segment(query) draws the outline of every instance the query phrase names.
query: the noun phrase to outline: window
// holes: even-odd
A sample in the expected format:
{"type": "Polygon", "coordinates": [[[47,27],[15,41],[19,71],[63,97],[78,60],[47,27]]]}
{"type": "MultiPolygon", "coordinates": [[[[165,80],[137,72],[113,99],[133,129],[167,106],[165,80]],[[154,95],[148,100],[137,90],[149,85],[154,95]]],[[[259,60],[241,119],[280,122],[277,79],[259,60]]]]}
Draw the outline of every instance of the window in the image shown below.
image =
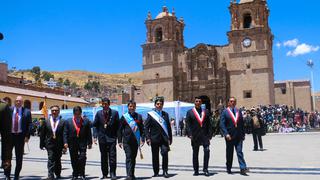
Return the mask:
{"type": "Polygon", "coordinates": [[[245,14],[243,17],[243,27],[246,28],[251,28],[252,23],[252,19],[250,14],[245,14]]]}
{"type": "Polygon", "coordinates": [[[251,90],[247,90],[243,92],[244,97],[245,99],[250,98],[252,98],[252,91],[251,90]]]}
{"type": "Polygon", "coordinates": [[[157,28],[156,31],[155,35],[156,33],[156,42],[158,42],[162,41],[162,35],[163,37],[162,28],[157,28]]]}
{"type": "Polygon", "coordinates": [[[286,88],[284,87],[281,88],[281,93],[284,94],[286,94],[286,88]]]}

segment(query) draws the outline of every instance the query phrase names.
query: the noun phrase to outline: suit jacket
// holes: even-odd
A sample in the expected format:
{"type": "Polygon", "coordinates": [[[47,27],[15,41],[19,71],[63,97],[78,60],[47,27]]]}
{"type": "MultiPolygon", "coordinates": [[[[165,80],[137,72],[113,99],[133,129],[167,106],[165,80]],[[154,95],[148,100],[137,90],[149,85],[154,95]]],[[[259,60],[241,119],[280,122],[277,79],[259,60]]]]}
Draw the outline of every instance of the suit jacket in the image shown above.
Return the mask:
{"type": "MultiPolygon", "coordinates": [[[[131,129],[131,128],[127,122],[127,121],[124,116],[122,116],[119,122],[119,127],[118,142],[120,143],[133,144],[137,142],[135,135],[131,129]]],[[[135,121],[136,122],[140,132],[140,137],[143,142],[145,141],[144,132],[144,126],[143,122],[142,117],[141,115],[135,112],[132,116],[135,121]]]]}
{"type": "Polygon", "coordinates": [[[40,128],[40,147],[41,149],[45,147],[47,149],[52,149],[56,148],[61,150],[62,149],[64,145],[63,136],[64,132],[65,120],[61,119],[61,117],[60,116],[60,120],[56,130],[56,139],[53,138],[52,126],[51,125],[50,118],[43,121],[43,123],[40,128]]]}
{"type": "Polygon", "coordinates": [[[213,134],[213,131],[212,126],[210,120],[209,114],[207,110],[205,110],[205,118],[202,123],[202,127],[201,128],[200,124],[196,118],[191,108],[190,110],[187,111],[186,118],[186,130],[187,136],[192,137],[191,140],[193,144],[209,145],[213,134]]]}
{"type": "Polygon", "coordinates": [[[65,122],[63,140],[64,144],[68,144],[69,147],[75,147],[79,146],[82,149],[87,149],[85,148],[89,145],[92,145],[92,140],[91,123],[87,118],[83,118],[82,126],[81,126],[79,134],[79,137],[77,137],[76,129],[73,123],[73,119],[71,118],[66,121],[65,122]]]}
{"type": "Polygon", "coordinates": [[[119,123],[119,117],[118,112],[109,108],[109,113],[108,111],[109,116],[107,124],[107,127],[105,128],[106,121],[105,116],[103,110],[98,111],[96,115],[93,123],[94,131],[94,138],[98,138],[100,144],[101,143],[112,143],[116,142],[118,133],[119,123]]]}
{"type": "Polygon", "coordinates": [[[235,108],[237,113],[238,111],[239,113],[239,118],[237,122],[237,128],[234,124],[231,117],[227,109],[228,108],[224,109],[220,117],[220,127],[225,137],[228,133],[230,135],[232,139],[239,140],[240,140],[244,139],[245,135],[244,124],[242,113],[239,109],[235,108]]]}
{"type": "Polygon", "coordinates": [[[9,107],[6,103],[2,102],[0,102],[0,132],[2,137],[4,137],[6,135],[12,134],[11,133],[12,120],[10,119],[11,115],[10,114],[11,112],[9,107]],[[9,125],[10,123],[10,127],[9,125]]]}
{"type": "Polygon", "coordinates": [[[168,144],[168,139],[172,144],[172,132],[168,113],[164,111],[162,111],[162,117],[165,121],[168,131],[168,137],[165,132],[159,123],[148,114],[148,116],[145,122],[145,135],[147,140],[151,140],[151,143],[160,144],[168,144]]]}
{"type": "MultiPolygon", "coordinates": [[[[30,138],[30,132],[32,128],[32,120],[31,111],[29,109],[22,107],[21,127],[22,133],[25,137],[30,138]]],[[[10,110],[10,118],[11,122],[8,125],[8,127],[11,133],[12,127],[12,120],[14,109],[14,107],[11,107],[10,110]]]]}
{"type": "Polygon", "coordinates": [[[12,121],[10,118],[11,117],[10,113],[11,113],[9,106],[5,103],[4,102],[0,102],[0,124],[1,142],[1,158],[2,160],[6,160],[10,159],[11,160],[12,155],[12,151],[11,147],[12,141],[11,127],[12,121]]]}

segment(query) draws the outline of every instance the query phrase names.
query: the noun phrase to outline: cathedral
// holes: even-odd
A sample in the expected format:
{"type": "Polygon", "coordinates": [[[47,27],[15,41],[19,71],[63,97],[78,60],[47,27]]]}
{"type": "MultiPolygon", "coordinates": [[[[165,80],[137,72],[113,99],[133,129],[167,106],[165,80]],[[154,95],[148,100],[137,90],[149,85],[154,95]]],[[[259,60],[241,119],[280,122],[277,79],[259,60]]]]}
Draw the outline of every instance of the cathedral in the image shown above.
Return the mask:
{"type": "Polygon", "coordinates": [[[237,98],[239,106],[251,107],[260,104],[275,104],[273,58],[272,54],[273,40],[273,36],[268,21],[269,15],[269,11],[266,0],[239,0],[241,1],[231,0],[229,8],[231,19],[230,31],[227,33],[228,45],[213,45],[202,43],[197,44],[195,47],[190,48],[184,47],[184,29],[185,23],[183,18],[178,19],[174,11],[170,12],[166,7],[153,19],[149,13],[145,22],[146,28],[146,43],[142,45],[143,51],[143,79],[142,92],[145,103],[156,96],[164,96],[166,101],[174,101],[178,100],[192,103],[195,96],[201,96],[211,108],[216,108],[218,105],[225,104],[228,97],[233,96],[237,98]]]}

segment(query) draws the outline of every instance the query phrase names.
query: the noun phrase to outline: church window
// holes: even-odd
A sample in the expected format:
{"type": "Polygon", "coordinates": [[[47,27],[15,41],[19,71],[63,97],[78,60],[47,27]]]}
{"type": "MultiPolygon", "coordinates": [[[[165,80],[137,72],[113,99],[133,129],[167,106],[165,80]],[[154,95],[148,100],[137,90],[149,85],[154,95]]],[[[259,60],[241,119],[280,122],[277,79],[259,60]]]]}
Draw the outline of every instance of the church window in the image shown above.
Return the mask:
{"type": "Polygon", "coordinates": [[[250,90],[245,90],[243,93],[245,99],[250,98],[252,98],[252,91],[250,90]]]}
{"type": "Polygon", "coordinates": [[[284,94],[286,94],[286,88],[284,87],[281,88],[281,93],[284,94]]]}
{"type": "Polygon", "coordinates": [[[252,24],[252,19],[251,14],[247,13],[249,14],[245,14],[243,17],[243,27],[246,28],[251,28],[252,24]]]}
{"type": "Polygon", "coordinates": [[[156,42],[158,42],[162,41],[162,35],[163,37],[162,28],[157,28],[156,31],[155,35],[156,33],[156,42]]]}

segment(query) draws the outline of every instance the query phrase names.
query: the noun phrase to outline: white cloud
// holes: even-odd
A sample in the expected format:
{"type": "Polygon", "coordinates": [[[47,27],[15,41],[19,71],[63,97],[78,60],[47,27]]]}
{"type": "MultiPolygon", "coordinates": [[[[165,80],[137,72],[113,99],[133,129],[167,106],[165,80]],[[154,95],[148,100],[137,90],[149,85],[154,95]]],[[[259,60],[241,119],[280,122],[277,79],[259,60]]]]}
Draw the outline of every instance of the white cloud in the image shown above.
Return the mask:
{"type": "Polygon", "coordinates": [[[287,56],[291,56],[295,57],[295,56],[307,54],[311,52],[315,52],[319,50],[320,48],[319,46],[314,46],[303,43],[304,44],[301,44],[297,45],[295,49],[293,51],[289,51],[287,52],[287,56]]]}
{"type": "Polygon", "coordinates": [[[289,40],[284,42],[283,45],[283,46],[288,47],[297,47],[299,43],[299,41],[296,37],[295,39],[289,40]]]}
{"type": "Polygon", "coordinates": [[[280,48],[281,47],[281,43],[279,42],[277,42],[276,45],[277,48],[280,48]]]}

